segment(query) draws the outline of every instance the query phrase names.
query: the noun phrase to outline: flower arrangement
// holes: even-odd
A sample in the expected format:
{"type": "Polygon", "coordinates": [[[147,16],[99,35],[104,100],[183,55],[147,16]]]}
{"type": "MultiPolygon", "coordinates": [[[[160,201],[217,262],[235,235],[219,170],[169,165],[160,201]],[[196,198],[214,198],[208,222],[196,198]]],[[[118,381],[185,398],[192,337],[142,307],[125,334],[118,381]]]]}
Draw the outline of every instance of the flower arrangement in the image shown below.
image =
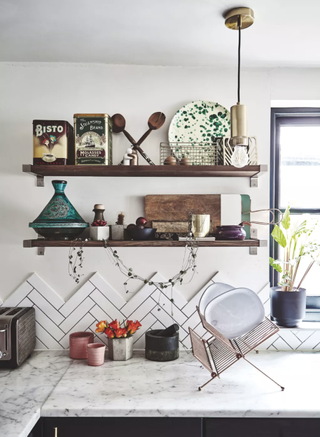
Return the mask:
{"type": "Polygon", "coordinates": [[[109,324],[105,321],[101,321],[96,324],[96,328],[95,332],[100,333],[105,333],[109,339],[117,338],[129,338],[142,326],[139,321],[134,322],[131,320],[127,320],[123,328],[122,329],[119,322],[115,319],[109,324]]]}

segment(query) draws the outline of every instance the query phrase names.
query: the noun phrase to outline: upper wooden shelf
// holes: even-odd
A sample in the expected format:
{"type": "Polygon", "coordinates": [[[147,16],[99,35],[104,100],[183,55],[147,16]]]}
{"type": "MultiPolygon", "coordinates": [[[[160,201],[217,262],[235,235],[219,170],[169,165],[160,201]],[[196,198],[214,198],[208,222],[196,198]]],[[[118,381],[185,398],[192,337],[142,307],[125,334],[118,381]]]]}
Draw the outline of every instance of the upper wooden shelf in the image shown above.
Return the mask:
{"type": "Polygon", "coordinates": [[[122,166],[118,165],[110,166],[101,166],[61,165],[57,166],[53,165],[38,165],[23,165],[23,172],[36,175],[38,179],[38,185],[43,187],[43,179],[45,176],[60,177],[60,178],[73,176],[84,177],[249,177],[254,183],[250,186],[257,186],[257,177],[268,170],[267,165],[260,165],[246,166],[242,168],[238,168],[231,166],[169,166],[159,165],[153,166],[149,165],[129,166],[122,166]]]}
{"type": "MultiPolygon", "coordinates": [[[[74,247],[81,246],[84,242],[84,247],[104,247],[104,241],[95,241],[89,240],[85,242],[81,240],[50,240],[39,238],[40,239],[23,240],[23,247],[27,248],[36,247],[74,247]]],[[[163,240],[152,240],[138,241],[128,240],[116,241],[108,240],[108,245],[112,247],[183,247],[186,245],[186,241],[163,240]]],[[[203,241],[198,242],[199,247],[266,247],[266,241],[262,240],[248,239],[246,240],[227,240],[203,241]]]]}

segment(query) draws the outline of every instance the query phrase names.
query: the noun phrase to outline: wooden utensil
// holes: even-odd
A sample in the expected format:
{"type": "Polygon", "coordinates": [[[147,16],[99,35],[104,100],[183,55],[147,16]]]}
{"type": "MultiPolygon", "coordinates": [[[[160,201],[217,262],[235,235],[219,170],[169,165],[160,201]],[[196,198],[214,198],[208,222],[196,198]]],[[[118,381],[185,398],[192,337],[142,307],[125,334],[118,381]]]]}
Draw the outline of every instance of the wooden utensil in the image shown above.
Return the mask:
{"type": "Polygon", "coordinates": [[[138,146],[147,138],[152,131],[152,130],[156,130],[162,127],[165,122],[166,118],[165,114],[161,112],[155,112],[149,117],[148,124],[149,128],[145,133],[139,140],[137,143],[138,146]]]}
{"type": "Polygon", "coordinates": [[[114,114],[112,117],[112,129],[114,133],[118,133],[123,132],[124,134],[131,143],[133,146],[135,150],[139,151],[139,152],[144,159],[151,165],[155,165],[148,155],[144,152],[133,138],[125,129],[126,122],[124,117],[120,114],[114,114]]]}

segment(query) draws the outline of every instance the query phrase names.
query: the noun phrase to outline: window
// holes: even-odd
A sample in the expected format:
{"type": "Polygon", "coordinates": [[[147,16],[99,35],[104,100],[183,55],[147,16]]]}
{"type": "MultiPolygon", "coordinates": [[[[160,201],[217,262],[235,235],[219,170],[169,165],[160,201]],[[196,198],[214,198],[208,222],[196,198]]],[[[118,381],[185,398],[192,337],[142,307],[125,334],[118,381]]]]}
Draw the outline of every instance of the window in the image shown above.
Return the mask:
{"type": "MultiPolygon", "coordinates": [[[[271,113],[271,174],[270,207],[284,210],[289,203],[292,213],[298,217],[306,213],[311,214],[316,218],[320,219],[320,108],[272,108],[271,113]]],[[[303,285],[307,290],[307,320],[320,321],[320,266],[313,266],[303,285]]],[[[279,247],[270,240],[270,256],[278,258],[279,247]]],[[[279,280],[277,272],[270,268],[270,283],[275,286],[279,280]]],[[[317,236],[320,241],[320,228],[317,236]]],[[[299,270],[303,270],[302,263],[299,270]]]]}

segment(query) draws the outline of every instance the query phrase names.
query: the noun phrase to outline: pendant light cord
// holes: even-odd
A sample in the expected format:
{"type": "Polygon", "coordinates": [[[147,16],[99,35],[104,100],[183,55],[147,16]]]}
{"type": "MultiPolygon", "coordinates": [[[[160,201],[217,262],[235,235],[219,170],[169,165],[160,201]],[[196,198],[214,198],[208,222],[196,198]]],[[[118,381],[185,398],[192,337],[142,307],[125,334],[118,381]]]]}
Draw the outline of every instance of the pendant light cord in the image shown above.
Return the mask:
{"type": "Polygon", "coordinates": [[[237,92],[238,96],[238,102],[240,105],[240,64],[241,46],[241,17],[239,14],[238,21],[238,88],[237,92]]]}

